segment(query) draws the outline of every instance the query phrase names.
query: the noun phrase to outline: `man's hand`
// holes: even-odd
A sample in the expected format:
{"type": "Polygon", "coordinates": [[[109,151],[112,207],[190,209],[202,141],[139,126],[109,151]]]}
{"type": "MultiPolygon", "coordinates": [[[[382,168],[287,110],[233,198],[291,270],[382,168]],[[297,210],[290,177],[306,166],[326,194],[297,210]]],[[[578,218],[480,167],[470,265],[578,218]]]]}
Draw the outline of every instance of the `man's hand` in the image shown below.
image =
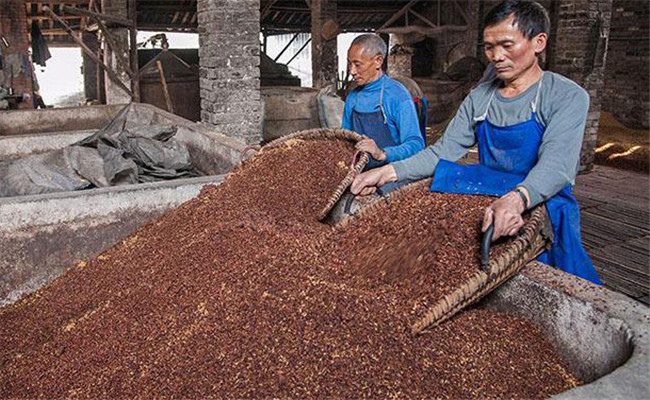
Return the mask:
{"type": "Polygon", "coordinates": [[[393,182],[397,180],[397,176],[393,167],[389,164],[378,168],[372,169],[357,176],[355,178],[351,185],[350,189],[353,194],[363,196],[369,195],[375,192],[377,188],[389,182],[393,182]]]}
{"type": "Polygon", "coordinates": [[[364,138],[356,143],[355,148],[359,151],[364,151],[370,154],[375,160],[379,161],[383,161],[386,159],[386,155],[384,151],[378,147],[374,140],[364,136],[364,138]]]}
{"type": "Polygon", "coordinates": [[[523,201],[518,193],[514,192],[510,192],[493,202],[490,206],[486,208],[483,220],[482,230],[484,233],[489,226],[494,222],[495,227],[493,237],[493,242],[502,236],[514,236],[524,224],[523,219],[521,215],[525,210],[523,201]]]}

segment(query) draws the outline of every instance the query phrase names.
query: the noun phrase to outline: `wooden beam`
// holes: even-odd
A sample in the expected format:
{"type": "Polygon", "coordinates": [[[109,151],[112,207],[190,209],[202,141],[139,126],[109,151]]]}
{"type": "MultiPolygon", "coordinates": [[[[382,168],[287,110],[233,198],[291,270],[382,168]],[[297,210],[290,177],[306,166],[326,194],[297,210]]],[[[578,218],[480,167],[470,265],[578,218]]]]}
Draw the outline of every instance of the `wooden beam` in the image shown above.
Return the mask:
{"type": "Polygon", "coordinates": [[[112,69],[104,64],[92,51],[82,40],[77,37],[72,29],[51,10],[48,6],[44,6],[43,10],[51,15],[54,20],[64,27],[64,28],[70,36],[94,62],[98,64],[102,69],[106,71],[110,78],[122,89],[132,98],[134,96],[131,92],[112,69]]]}
{"type": "Polygon", "coordinates": [[[285,65],[287,65],[287,66],[298,56],[311,41],[313,39],[309,38],[303,45],[292,57],[285,65]]]}
{"type": "Polygon", "coordinates": [[[260,20],[262,20],[266,18],[270,12],[270,11],[272,7],[277,1],[278,0],[269,0],[266,5],[261,11],[261,15],[260,20]]]}
{"type": "MultiPolygon", "coordinates": [[[[31,23],[31,20],[41,21],[46,20],[51,20],[51,17],[47,15],[33,15],[28,17],[28,19],[31,23]]],[[[58,16],[63,20],[67,20],[80,19],[85,18],[81,16],[67,15],[63,15],[65,16],[58,16]]]]}
{"type": "Polygon", "coordinates": [[[90,11],[64,5],[62,5],[61,8],[64,12],[79,15],[90,17],[94,17],[102,20],[103,21],[110,22],[128,27],[134,27],[135,23],[131,20],[117,17],[101,13],[98,13],[90,11]]]}
{"type": "Polygon", "coordinates": [[[110,48],[116,55],[116,59],[121,68],[122,68],[126,71],[130,78],[132,78],[134,73],[132,69],[128,64],[128,63],[125,59],[126,55],[124,50],[121,45],[118,45],[113,35],[100,19],[93,16],[90,17],[96,22],[108,44],[110,48]]]}
{"type": "Polygon", "coordinates": [[[415,5],[419,0],[412,0],[407,4],[399,11],[395,14],[378,29],[378,31],[388,27],[396,21],[415,5]]]}
{"type": "Polygon", "coordinates": [[[443,33],[448,32],[462,32],[467,30],[467,26],[449,25],[445,25],[439,26],[435,28],[413,25],[409,26],[399,27],[390,27],[375,31],[379,33],[408,34],[409,33],[419,33],[431,37],[435,37],[443,33]]]}
{"type": "Polygon", "coordinates": [[[171,97],[168,88],[163,68],[161,61],[156,59],[156,65],[160,75],[161,83],[166,104],[167,110],[168,111],[174,114],[174,110],[171,97]]]}
{"type": "Polygon", "coordinates": [[[129,52],[131,65],[131,69],[133,72],[131,76],[131,87],[133,95],[132,97],[134,102],[140,102],[140,91],[139,70],[139,66],[137,44],[137,13],[136,0],[128,0],[128,16],[133,22],[135,25],[129,28],[129,39],[130,45],[129,52]]]}
{"type": "Polygon", "coordinates": [[[281,51],[274,59],[273,61],[275,62],[279,61],[278,60],[284,53],[289,47],[297,38],[299,34],[300,33],[296,33],[291,39],[285,46],[281,51]]]}
{"type": "Polygon", "coordinates": [[[413,10],[409,10],[410,14],[411,13],[431,27],[433,28],[437,28],[438,26],[429,20],[425,17],[418,13],[413,10]]]}
{"type": "Polygon", "coordinates": [[[452,2],[457,10],[461,15],[465,22],[465,23],[469,25],[470,22],[469,19],[467,12],[458,4],[456,0],[452,0],[451,2],[452,2]]]}

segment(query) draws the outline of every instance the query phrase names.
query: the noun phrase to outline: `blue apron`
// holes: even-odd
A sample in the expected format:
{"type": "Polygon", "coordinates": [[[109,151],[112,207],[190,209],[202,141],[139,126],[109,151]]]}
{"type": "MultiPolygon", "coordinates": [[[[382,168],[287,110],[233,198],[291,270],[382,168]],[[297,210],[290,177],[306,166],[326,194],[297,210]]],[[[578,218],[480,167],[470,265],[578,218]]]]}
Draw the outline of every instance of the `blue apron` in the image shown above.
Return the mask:
{"type": "MultiPolygon", "coordinates": [[[[384,80],[382,80],[381,85],[378,110],[373,112],[364,113],[356,111],[356,101],[352,112],[352,130],[369,138],[375,141],[376,145],[383,150],[384,148],[397,145],[393,139],[387,123],[386,116],[383,106],[384,80]]],[[[387,193],[409,182],[391,182],[381,187],[380,193],[387,193]]],[[[364,170],[375,168],[385,164],[385,161],[379,161],[370,156],[370,159],[364,170]]]]}
{"type": "MultiPolygon", "coordinates": [[[[514,189],[525,179],[528,173],[538,161],[538,152],[546,127],[536,119],[536,111],[543,75],[539,82],[537,94],[532,106],[532,114],[530,120],[502,128],[492,124],[487,118],[488,111],[496,89],[492,93],[484,114],[477,118],[477,136],[479,155],[479,165],[461,165],[441,159],[437,166],[430,190],[439,192],[501,196],[514,189]]],[[[556,267],[597,284],[602,284],[590,258],[582,245],[580,225],[580,212],[578,204],[572,193],[572,185],[569,184],[545,203],[551,222],[554,238],[551,248],[540,255],[536,260],[556,267]]]]}

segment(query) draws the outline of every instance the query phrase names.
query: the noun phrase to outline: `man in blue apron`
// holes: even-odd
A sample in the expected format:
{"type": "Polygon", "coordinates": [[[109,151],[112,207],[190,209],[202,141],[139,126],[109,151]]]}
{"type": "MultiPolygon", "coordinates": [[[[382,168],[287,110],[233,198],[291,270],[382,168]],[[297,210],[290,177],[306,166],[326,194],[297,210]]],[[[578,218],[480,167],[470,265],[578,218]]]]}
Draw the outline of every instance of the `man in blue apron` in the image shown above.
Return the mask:
{"type": "MultiPolygon", "coordinates": [[[[409,158],[424,148],[424,139],[420,129],[418,117],[412,97],[403,85],[383,74],[381,67],[387,51],[387,45],[377,34],[363,34],[354,39],[348,52],[348,70],[358,86],[349,93],[346,99],[342,123],[342,127],[356,132],[366,137],[357,143],[357,150],[369,152],[371,159],[366,169],[371,169],[392,162],[409,158]]],[[[382,188],[384,192],[396,188],[398,183],[392,183],[382,188]]]]}
{"type": "Polygon", "coordinates": [[[572,193],[572,186],[578,170],[580,153],[589,104],[589,94],[572,81],[558,74],[540,70],[537,57],[546,47],[550,26],[548,14],[537,2],[509,0],[496,5],[485,17],[484,42],[486,56],[496,70],[496,77],[476,87],[464,101],[441,139],[413,157],[359,175],[350,188],[354,194],[368,194],[385,184],[406,179],[419,179],[433,175],[432,191],[500,196],[484,211],[483,230],[493,223],[495,227],[494,238],[516,234],[523,224],[522,213],[527,209],[541,203],[546,205],[553,227],[554,239],[552,248],[540,255],[539,260],[598,284],[602,283],[581,243],[579,207],[572,193]],[[463,165],[454,163],[478,143],[479,165],[463,165]]]}

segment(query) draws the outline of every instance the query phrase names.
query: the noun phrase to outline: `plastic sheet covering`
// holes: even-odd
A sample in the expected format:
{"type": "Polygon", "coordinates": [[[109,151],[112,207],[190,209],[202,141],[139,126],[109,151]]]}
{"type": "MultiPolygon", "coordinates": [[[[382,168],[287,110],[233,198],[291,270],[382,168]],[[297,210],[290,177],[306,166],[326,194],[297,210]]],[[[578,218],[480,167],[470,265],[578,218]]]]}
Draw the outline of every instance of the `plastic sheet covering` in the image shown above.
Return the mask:
{"type": "Polygon", "coordinates": [[[184,144],[173,139],[177,130],[176,126],[157,124],[154,118],[139,114],[135,107],[130,105],[123,108],[112,121],[96,133],[66,148],[29,156],[15,160],[0,163],[0,197],[18,196],[66,191],[148,182],[200,175],[193,167],[188,149],[184,144]]]}

